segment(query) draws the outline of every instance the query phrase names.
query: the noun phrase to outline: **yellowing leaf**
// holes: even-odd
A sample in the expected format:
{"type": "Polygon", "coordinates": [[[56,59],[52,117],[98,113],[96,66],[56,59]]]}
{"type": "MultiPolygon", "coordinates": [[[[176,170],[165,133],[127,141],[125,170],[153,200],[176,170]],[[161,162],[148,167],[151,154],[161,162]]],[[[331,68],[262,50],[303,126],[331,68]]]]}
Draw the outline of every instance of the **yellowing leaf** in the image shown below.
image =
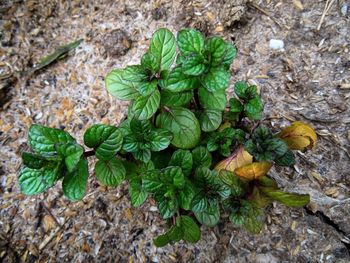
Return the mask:
{"type": "Polygon", "coordinates": [[[265,175],[266,175],[272,166],[272,164],[264,161],[265,162],[256,162],[240,167],[235,169],[234,172],[237,176],[244,178],[248,180],[253,180],[265,175]]]}
{"type": "Polygon", "coordinates": [[[307,124],[297,121],[298,122],[294,122],[291,126],[289,126],[282,130],[279,136],[282,139],[287,143],[290,149],[295,150],[302,150],[309,149],[315,147],[317,139],[317,136],[313,128],[307,124]]]}
{"type": "Polygon", "coordinates": [[[248,152],[244,150],[243,146],[241,146],[238,150],[234,152],[231,156],[223,160],[216,165],[215,170],[219,171],[221,170],[225,170],[229,171],[234,172],[236,168],[249,164],[253,162],[253,156],[248,153],[248,152]]]}

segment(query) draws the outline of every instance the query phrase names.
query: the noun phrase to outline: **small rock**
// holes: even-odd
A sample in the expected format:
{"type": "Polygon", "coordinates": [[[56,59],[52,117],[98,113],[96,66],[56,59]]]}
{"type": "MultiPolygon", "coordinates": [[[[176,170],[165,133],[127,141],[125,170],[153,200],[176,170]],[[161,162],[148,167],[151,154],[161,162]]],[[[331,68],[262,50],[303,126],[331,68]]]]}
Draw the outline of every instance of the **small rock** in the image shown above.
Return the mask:
{"type": "Polygon", "coordinates": [[[341,12],[343,16],[346,16],[348,11],[348,7],[345,3],[341,8],[341,12]]]}
{"type": "Polygon", "coordinates": [[[131,47],[132,43],[132,42],[129,36],[125,31],[120,29],[116,29],[111,32],[107,35],[105,37],[103,41],[103,45],[106,51],[109,56],[122,56],[126,54],[131,47]]]}
{"type": "Polygon", "coordinates": [[[280,50],[284,50],[284,41],[282,40],[275,39],[271,39],[269,43],[270,50],[271,49],[280,50]]]}

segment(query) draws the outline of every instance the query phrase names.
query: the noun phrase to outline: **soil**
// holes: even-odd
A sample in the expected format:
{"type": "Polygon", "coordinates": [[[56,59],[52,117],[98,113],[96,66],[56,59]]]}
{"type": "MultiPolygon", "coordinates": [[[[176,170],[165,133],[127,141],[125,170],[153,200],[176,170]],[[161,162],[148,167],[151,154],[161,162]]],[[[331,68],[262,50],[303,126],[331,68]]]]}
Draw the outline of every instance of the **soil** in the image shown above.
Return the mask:
{"type": "MultiPolygon", "coordinates": [[[[251,1],[187,1],[183,0],[125,1],[99,0],[69,1],[5,0],[0,2],[0,198],[0,261],[5,262],[282,262],[350,262],[350,176],[350,108],[350,1],[331,1],[332,3],[318,31],[318,27],[327,1],[294,0],[290,1],[267,0],[251,1]],[[159,27],[167,27],[175,33],[183,27],[195,27],[207,35],[220,35],[237,46],[238,55],[232,66],[232,83],[238,80],[245,80],[258,86],[265,103],[265,121],[276,131],[296,120],[310,123],[318,133],[318,143],[315,150],[297,154],[297,165],[289,169],[274,170],[271,174],[285,190],[311,194],[311,203],[305,208],[289,208],[275,203],[268,207],[265,227],[260,235],[252,235],[231,225],[226,218],[215,228],[202,227],[202,240],[196,244],[181,243],[156,249],[151,240],[167,227],[159,215],[154,202],[150,199],[140,208],[134,208],[130,205],[126,184],[114,189],[100,186],[90,175],[88,193],[82,202],[72,203],[63,198],[60,184],[40,195],[29,197],[20,193],[17,177],[21,164],[20,153],[28,148],[26,141],[28,128],[34,122],[64,129],[77,137],[80,143],[84,131],[93,123],[104,123],[117,125],[126,114],[128,104],[111,97],[105,90],[104,77],[111,69],[137,63],[147,48],[152,34],[159,27]],[[85,39],[76,50],[64,58],[37,72],[31,69],[43,56],[51,53],[59,46],[81,38],[85,39]],[[284,50],[271,50],[268,44],[271,39],[284,40],[284,50]]],[[[228,95],[233,95],[230,87],[228,95]]]]}

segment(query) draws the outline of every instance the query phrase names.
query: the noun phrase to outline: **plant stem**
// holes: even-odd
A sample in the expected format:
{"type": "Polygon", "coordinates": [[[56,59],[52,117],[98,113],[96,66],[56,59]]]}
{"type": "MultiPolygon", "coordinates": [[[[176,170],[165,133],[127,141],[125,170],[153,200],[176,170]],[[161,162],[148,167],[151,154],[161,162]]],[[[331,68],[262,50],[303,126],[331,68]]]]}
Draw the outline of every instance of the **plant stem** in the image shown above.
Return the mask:
{"type": "Polygon", "coordinates": [[[83,155],[85,156],[83,157],[90,157],[95,155],[95,151],[93,150],[89,150],[91,151],[85,151],[83,155]]]}

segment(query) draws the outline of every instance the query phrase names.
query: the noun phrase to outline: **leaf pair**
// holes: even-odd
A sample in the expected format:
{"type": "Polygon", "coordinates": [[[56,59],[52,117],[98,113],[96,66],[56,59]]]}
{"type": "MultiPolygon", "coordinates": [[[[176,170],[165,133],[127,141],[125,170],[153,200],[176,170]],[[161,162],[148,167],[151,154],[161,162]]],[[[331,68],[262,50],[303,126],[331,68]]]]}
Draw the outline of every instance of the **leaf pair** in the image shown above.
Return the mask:
{"type": "Polygon", "coordinates": [[[143,179],[143,186],[146,191],[153,193],[154,197],[158,204],[159,211],[163,218],[170,218],[181,208],[188,210],[193,196],[193,191],[191,183],[187,180],[183,173],[182,169],[178,166],[170,166],[160,170],[153,170],[147,171],[143,179]]]}
{"type": "Polygon", "coordinates": [[[121,160],[117,158],[116,154],[120,151],[123,144],[123,135],[121,131],[116,127],[108,125],[102,124],[96,124],[87,129],[84,135],[84,141],[85,145],[95,150],[96,157],[99,159],[95,165],[95,171],[96,177],[100,183],[104,185],[111,186],[118,186],[125,178],[126,171],[121,160]]]}
{"type": "Polygon", "coordinates": [[[124,142],[122,147],[124,151],[132,153],[135,159],[139,160],[145,163],[149,162],[151,158],[151,151],[156,152],[161,151],[167,148],[171,142],[172,136],[170,132],[165,129],[155,129],[152,125],[148,120],[141,121],[134,118],[130,120],[125,120],[123,128],[124,138],[124,142]]]}
{"type": "Polygon", "coordinates": [[[229,102],[230,104],[230,109],[228,114],[228,118],[234,121],[238,121],[240,117],[246,116],[251,120],[258,120],[262,118],[263,104],[261,98],[257,92],[256,86],[249,86],[246,82],[240,81],[235,83],[235,92],[238,98],[231,98],[229,102]]]}
{"type": "Polygon", "coordinates": [[[122,100],[133,100],[131,107],[134,117],[140,120],[146,120],[150,118],[156,113],[161,101],[161,96],[158,87],[158,82],[166,76],[168,71],[176,56],[176,46],[175,39],[172,33],[167,29],[162,28],[158,30],[153,34],[148,52],[141,58],[141,65],[137,65],[129,66],[122,70],[112,70],[106,77],[106,82],[107,90],[114,96],[122,100]]]}
{"type": "Polygon", "coordinates": [[[62,185],[64,194],[71,200],[79,200],[83,198],[87,186],[88,170],[88,165],[86,160],[83,156],[84,148],[78,144],[67,132],[58,129],[48,128],[34,123],[30,128],[28,136],[29,140],[29,144],[34,153],[28,153],[24,152],[22,155],[23,163],[25,167],[21,172],[19,176],[19,180],[22,192],[31,195],[43,192],[54,185],[59,178],[63,177],[62,185]]]}

